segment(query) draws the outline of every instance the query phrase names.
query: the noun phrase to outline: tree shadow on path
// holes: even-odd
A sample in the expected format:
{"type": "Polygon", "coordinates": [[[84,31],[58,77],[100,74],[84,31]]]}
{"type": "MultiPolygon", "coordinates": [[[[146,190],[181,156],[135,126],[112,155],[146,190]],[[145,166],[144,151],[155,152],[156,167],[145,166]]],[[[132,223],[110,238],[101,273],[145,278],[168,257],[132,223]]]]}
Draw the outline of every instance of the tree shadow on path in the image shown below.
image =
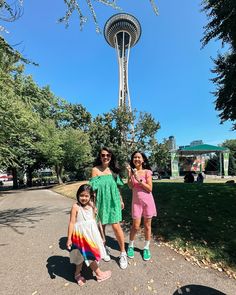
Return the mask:
{"type": "Polygon", "coordinates": [[[24,235],[24,232],[19,229],[21,229],[29,227],[32,228],[36,225],[35,224],[43,220],[43,216],[47,216],[51,214],[52,213],[59,211],[59,209],[52,209],[52,210],[42,206],[37,206],[39,207],[30,207],[26,208],[12,209],[2,210],[0,216],[0,227],[7,227],[11,229],[18,234],[24,235]]]}

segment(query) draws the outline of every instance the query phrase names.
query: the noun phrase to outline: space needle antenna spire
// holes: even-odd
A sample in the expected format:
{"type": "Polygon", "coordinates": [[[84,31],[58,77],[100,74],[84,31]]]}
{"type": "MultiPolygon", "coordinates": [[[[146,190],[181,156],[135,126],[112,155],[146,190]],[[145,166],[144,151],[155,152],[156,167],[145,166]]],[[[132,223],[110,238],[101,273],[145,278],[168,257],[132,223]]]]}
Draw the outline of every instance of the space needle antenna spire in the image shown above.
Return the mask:
{"type": "Polygon", "coordinates": [[[118,103],[118,107],[132,112],[131,103],[129,90],[128,79],[128,64],[129,60],[130,48],[134,46],[138,41],[141,35],[141,27],[139,21],[133,16],[129,14],[125,13],[119,13],[109,18],[105,25],[104,30],[104,34],[105,38],[109,45],[116,49],[118,61],[119,69],[119,86],[118,103]]]}

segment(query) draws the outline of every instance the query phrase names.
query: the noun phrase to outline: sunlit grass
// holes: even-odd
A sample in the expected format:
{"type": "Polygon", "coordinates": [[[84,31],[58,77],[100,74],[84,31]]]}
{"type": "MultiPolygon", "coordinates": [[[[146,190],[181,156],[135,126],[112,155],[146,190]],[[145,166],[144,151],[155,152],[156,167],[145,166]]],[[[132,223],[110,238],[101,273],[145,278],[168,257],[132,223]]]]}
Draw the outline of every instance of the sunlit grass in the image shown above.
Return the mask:
{"type": "MultiPolygon", "coordinates": [[[[154,185],[153,192],[158,210],[158,218],[153,218],[153,232],[155,236],[174,245],[177,248],[190,251],[200,260],[207,258],[213,262],[221,262],[235,269],[236,271],[236,185],[221,183],[187,184],[183,183],[157,182],[154,185]]],[[[124,212],[124,217],[126,221],[130,220],[130,215],[131,197],[129,189],[126,186],[123,190],[123,195],[125,196],[126,208],[124,212]]]]}

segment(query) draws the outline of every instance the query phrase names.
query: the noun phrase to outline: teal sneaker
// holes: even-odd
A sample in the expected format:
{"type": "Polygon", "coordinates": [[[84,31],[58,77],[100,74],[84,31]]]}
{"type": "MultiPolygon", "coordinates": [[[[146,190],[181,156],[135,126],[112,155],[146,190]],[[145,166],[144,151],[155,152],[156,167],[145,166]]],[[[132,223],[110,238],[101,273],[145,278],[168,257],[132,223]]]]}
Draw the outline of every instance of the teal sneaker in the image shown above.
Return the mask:
{"type": "Polygon", "coordinates": [[[134,247],[129,247],[131,246],[128,247],[127,256],[132,259],[133,257],[134,259],[134,247]]]}
{"type": "Polygon", "coordinates": [[[146,261],[150,260],[151,256],[150,250],[148,249],[144,249],[143,252],[143,259],[146,261]]]}

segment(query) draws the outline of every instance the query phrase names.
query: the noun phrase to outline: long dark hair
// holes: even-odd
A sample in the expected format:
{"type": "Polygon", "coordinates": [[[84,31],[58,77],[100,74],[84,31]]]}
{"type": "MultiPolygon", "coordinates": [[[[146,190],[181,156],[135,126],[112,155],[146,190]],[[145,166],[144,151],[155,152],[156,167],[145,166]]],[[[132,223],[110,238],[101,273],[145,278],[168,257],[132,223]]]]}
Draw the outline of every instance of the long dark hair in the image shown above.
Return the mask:
{"type": "Polygon", "coordinates": [[[112,150],[108,149],[110,148],[104,147],[102,148],[101,148],[96,159],[95,158],[94,165],[93,164],[94,168],[96,166],[101,166],[102,164],[101,157],[101,153],[103,150],[108,152],[111,156],[111,159],[109,163],[109,167],[114,173],[119,174],[120,170],[120,168],[118,166],[115,155],[113,154],[112,150]]]}
{"type": "Polygon", "coordinates": [[[76,195],[77,201],[81,207],[82,206],[84,205],[82,204],[81,203],[79,197],[81,193],[85,191],[89,193],[90,197],[90,201],[94,202],[92,201],[94,201],[94,197],[92,188],[91,186],[87,184],[85,184],[81,185],[78,189],[76,195]]]}
{"type": "Polygon", "coordinates": [[[133,157],[134,159],[135,154],[140,153],[142,155],[144,162],[142,164],[142,168],[145,169],[153,171],[152,170],[149,164],[149,162],[147,157],[143,152],[139,151],[135,151],[131,156],[130,164],[131,168],[135,168],[135,166],[133,162],[133,157]]]}

